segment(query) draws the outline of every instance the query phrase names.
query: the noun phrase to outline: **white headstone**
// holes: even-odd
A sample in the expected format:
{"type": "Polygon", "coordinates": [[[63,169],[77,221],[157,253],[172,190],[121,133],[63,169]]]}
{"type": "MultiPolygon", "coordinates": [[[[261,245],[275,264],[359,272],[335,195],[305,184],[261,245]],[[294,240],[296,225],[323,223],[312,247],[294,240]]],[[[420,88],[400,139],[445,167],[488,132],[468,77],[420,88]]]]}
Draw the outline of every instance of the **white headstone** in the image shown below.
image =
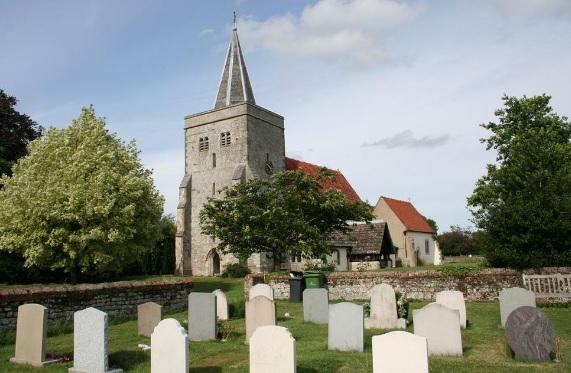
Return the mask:
{"type": "Polygon", "coordinates": [[[327,289],[321,288],[317,289],[307,289],[303,291],[303,303],[304,321],[320,324],[327,324],[329,315],[328,293],[327,289]]]}
{"type": "Polygon", "coordinates": [[[252,286],[249,291],[248,298],[250,300],[257,296],[264,296],[273,301],[274,299],[274,293],[273,288],[266,284],[257,284],[253,286],[252,286]]]}
{"type": "Polygon", "coordinates": [[[353,351],[362,352],[364,343],[364,325],[363,306],[352,303],[345,302],[334,304],[329,305],[328,341],[328,350],[353,351]]]}
{"type": "Polygon", "coordinates": [[[428,343],[428,351],[430,355],[441,355],[462,356],[462,343],[460,321],[459,311],[450,309],[447,307],[437,303],[431,303],[422,308],[413,311],[413,316],[414,334],[426,338],[428,343]]]}
{"type": "Polygon", "coordinates": [[[502,327],[505,327],[505,324],[510,313],[519,307],[523,306],[527,306],[536,307],[536,298],[535,294],[531,291],[522,288],[516,287],[511,288],[503,289],[502,290],[499,295],[500,309],[501,323],[502,327]]]}
{"type": "Polygon", "coordinates": [[[385,334],[373,336],[372,341],[373,367],[373,373],[429,373],[427,339],[404,331],[394,331],[385,334]]]}
{"type": "Polygon", "coordinates": [[[216,307],[218,320],[227,320],[229,319],[229,315],[228,302],[225,294],[222,290],[218,289],[212,291],[216,298],[216,307]]]}
{"type": "Polygon", "coordinates": [[[397,328],[397,322],[398,318],[396,302],[396,295],[392,286],[387,284],[380,284],[373,287],[370,292],[371,296],[370,305],[370,317],[364,321],[367,328],[390,329],[397,328]]]}
{"type": "Polygon", "coordinates": [[[246,302],[246,343],[248,343],[255,330],[261,326],[276,325],[276,310],[274,301],[271,300],[264,296],[258,296],[246,302]]]}
{"type": "Polygon", "coordinates": [[[466,307],[463,293],[461,291],[456,291],[448,290],[436,293],[436,302],[445,306],[451,309],[455,309],[459,311],[460,317],[460,321],[461,327],[465,329],[467,324],[467,318],[466,307]]]}
{"type": "Polygon", "coordinates": [[[188,297],[189,301],[188,312],[188,333],[190,341],[204,341],[215,340],[217,336],[217,322],[216,317],[217,313],[216,308],[216,298],[214,294],[210,293],[191,292],[188,297]]]}
{"type": "Polygon", "coordinates": [[[296,373],[296,341],[288,330],[285,327],[269,325],[271,326],[261,326],[256,329],[250,339],[250,373],[296,373]]]}
{"type": "Polygon", "coordinates": [[[122,369],[108,369],[107,340],[107,325],[108,321],[106,313],[91,307],[74,313],[74,366],[68,370],[71,373],[121,373],[122,369]]]}
{"type": "Polygon", "coordinates": [[[189,344],[187,332],[180,324],[177,320],[170,318],[161,321],[155,328],[151,336],[151,373],[189,373],[189,344]]]}

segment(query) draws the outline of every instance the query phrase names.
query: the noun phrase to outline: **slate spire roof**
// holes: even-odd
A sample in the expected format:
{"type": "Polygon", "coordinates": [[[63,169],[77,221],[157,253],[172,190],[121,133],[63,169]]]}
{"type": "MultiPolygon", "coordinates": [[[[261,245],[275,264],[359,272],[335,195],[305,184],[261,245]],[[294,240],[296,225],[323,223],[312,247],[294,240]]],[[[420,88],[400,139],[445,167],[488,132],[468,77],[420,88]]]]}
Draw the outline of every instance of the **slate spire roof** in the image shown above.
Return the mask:
{"type": "Polygon", "coordinates": [[[224,64],[214,108],[217,109],[243,102],[255,103],[253,92],[247,71],[238,36],[236,24],[234,24],[231,37],[230,43],[224,64]]]}

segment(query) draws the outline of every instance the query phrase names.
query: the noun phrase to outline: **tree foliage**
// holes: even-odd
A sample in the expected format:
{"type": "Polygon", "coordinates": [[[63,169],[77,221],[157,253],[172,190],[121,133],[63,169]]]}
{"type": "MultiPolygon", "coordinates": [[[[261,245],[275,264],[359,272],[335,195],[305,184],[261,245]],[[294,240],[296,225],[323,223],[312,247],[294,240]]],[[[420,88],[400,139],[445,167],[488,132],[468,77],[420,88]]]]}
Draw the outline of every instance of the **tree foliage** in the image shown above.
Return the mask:
{"type": "Polygon", "coordinates": [[[219,240],[218,249],[225,253],[232,253],[242,260],[255,253],[271,253],[274,260],[274,269],[279,263],[279,259],[285,256],[300,255],[307,258],[321,257],[331,251],[326,242],[330,234],[335,231],[348,231],[347,220],[371,220],[372,216],[368,205],[362,202],[354,203],[348,202],[341,192],[333,189],[323,190],[320,181],[331,176],[322,171],[317,178],[309,176],[300,171],[285,171],[277,173],[266,179],[257,179],[238,184],[225,191],[224,197],[219,199],[209,198],[200,214],[201,226],[203,233],[214,236],[219,240]]]}
{"type": "Polygon", "coordinates": [[[442,254],[446,256],[454,256],[474,254],[479,254],[481,250],[480,243],[480,231],[471,231],[470,229],[457,226],[451,226],[449,232],[445,232],[439,235],[438,236],[438,241],[442,254]]]}
{"type": "Polygon", "coordinates": [[[21,159],[14,165],[12,177],[4,176],[0,181],[5,185],[0,194],[0,248],[20,253],[25,258],[27,267],[35,266],[54,270],[63,269],[71,275],[72,282],[76,282],[78,273],[119,273],[125,265],[135,260],[154,245],[162,212],[163,199],[154,187],[150,171],[143,168],[139,159],[139,153],[134,143],[125,144],[106,129],[104,119],[97,118],[93,108],[84,108],[79,118],[75,120],[66,128],[61,130],[50,128],[42,139],[32,142],[29,147],[29,155],[21,159]]]}
{"type": "Polygon", "coordinates": [[[483,230],[483,245],[488,261],[494,266],[527,267],[571,265],[571,125],[567,118],[558,116],[549,105],[551,96],[540,96],[519,98],[503,96],[504,108],[496,110],[497,121],[481,125],[492,134],[482,141],[488,150],[495,150],[497,154],[496,163],[487,165],[487,174],[480,178],[472,195],[467,200],[478,228],[483,230]]]}
{"type": "Polygon", "coordinates": [[[0,88],[0,176],[3,174],[11,175],[11,167],[18,159],[26,155],[28,144],[40,136],[42,128],[27,115],[20,113],[14,109],[17,103],[17,98],[8,95],[0,88]]]}
{"type": "Polygon", "coordinates": [[[435,220],[434,220],[430,218],[426,218],[425,216],[425,219],[429,225],[434,231],[437,234],[439,228],[435,220]]]}

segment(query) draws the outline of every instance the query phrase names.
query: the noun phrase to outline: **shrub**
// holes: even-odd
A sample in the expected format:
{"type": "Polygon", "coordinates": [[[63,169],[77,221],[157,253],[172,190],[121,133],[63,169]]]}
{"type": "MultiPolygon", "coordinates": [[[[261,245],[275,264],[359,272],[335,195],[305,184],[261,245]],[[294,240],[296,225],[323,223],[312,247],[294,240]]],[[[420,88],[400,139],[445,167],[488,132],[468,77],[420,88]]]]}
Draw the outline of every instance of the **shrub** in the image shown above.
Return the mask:
{"type": "Polygon", "coordinates": [[[317,263],[309,262],[304,266],[304,270],[309,271],[314,271],[331,272],[335,271],[336,267],[335,264],[331,263],[317,263]]]}
{"type": "Polygon", "coordinates": [[[237,278],[242,278],[246,276],[246,275],[250,273],[250,271],[245,265],[238,263],[234,263],[227,265],[222,274],[222,277],[237,278]]]}

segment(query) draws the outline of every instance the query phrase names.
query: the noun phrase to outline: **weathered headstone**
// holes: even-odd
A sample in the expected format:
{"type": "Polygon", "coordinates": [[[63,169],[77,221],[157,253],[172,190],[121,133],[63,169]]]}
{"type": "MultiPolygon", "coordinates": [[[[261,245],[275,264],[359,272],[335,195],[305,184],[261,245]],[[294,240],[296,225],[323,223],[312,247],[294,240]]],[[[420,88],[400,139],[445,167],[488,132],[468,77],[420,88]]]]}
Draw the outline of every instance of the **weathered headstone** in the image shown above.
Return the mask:
{"type": "Polygon", "coordinates": [[[151,373],[188,373],[189,369],[189,344],[187,332],[180,324],[177,320],[171,318],[160,321],[154,330],[151,336],[151,373]]]}
{"type": "Polygon", "coordinates": [[[523,306],[527,306],[536,307],[536,297],[534,293],[525,289],[517,287],[503,289],[499,294],[500,309],[501,323],[502,327],[505,327],[506,320],[511,312],[519,307],[523,306]]]}
{"type": "Polygon", "coordinates": [[[152,302],[148,302],[143,304],[138,305],[137,309],[138,313],[138,334],[150,337],[154,329],[162,319],[162,306],[156,303],[152,302]]]}
{"type": "Polygon", "coordinates": [[[385,334],[373,336],[372,341],[373,367],[373,373],[429,373],[427,339],[404,331],[394,331],[385,334]]]}
{"type": "Polygon", "coordinates": [[[429,355],[441,355],[462,356],[462,342],[459,311],[450,309],[443,305],[436,303],[431,303],[422,308],[413,311],[414,334],[420,336],[427,338],[429,355]]]}
{"type": "Polygon", "coordinates": [[[328,350],[353,351],[363,352],[364,343],[364,325],[363,306],[352,303],[345,302],[334,304],[329,305],[328,341],[328,350]]]}
{"type": "Polygon", "coordinates": [[[518,360],[527,360],[546,361],[550,360],[550,354],[553,350],[555,341],[555,332],[547,316],[534,307],[528,306],[522,306],[511,312],[507,319],[505,326],[506,338],[510,347],[518,360]]]}
{"type": "Polygon", "coordinates": [[[327,289],[321,288],[317,289],[306,289],[303,293],[303,303],[304,321],[320,324],[327,324],[329,315],[328,293],[327,289]]]}
{"type": "Polygon", "coordinates": [[[467,318],[466,307],[463,293],[460,291],[447,290],[436,293],[436,302],[445,306],[451,309],[455,309],[459,311],[460,319],[460,323],[461,327],[465,329],[467,324],[467,318]]]}
{"type": "Polygon", "coordinates": [[[107,329],[108,317],[106,313],[91,307],[74,313],[74,366],[68,370],[71,373],[121,373],[122,369],[108,369],[107,340],[107,329]]]}
{"type": "Polygon", "coordinates": [[[398,318],[396,302],[396,295],[393,287],[387,284],[380,284],[373,287],[370,292],[371,296],[370,305],[370,317],[364,320],[366,328],[390,329],[394,328],[398,328],[402,326],[402,322],[398,323],[398,318]]]}
{"type": "Polygon", "coordinates": [[[274,293],[273,288],[266,284],[257,284],[253,286],[252,286],[249,291],[248,298],[250,300],[257,296],[264,296],[273,301],[274,299],[274,293]]]}
{"type": "Polygon", "coordinates": [[[225,294],[222,290],[218,289],[212,291],[216,298],[216,307],[218,320],[227,320],[229,319],[229,315],[228,302],[225,294]]]}
{"type": "Polygon", "coordinates": [[[45,361],[45,344],[47,328],[47,308],[38,304],[23,304],[18,307],[17,324],[15,351],[15,356],[9,360],[17,364],[29,364],[38,367],[40,367],[46,364],[56,362],[56,360],[45,361]]]}
{"type": "Polygon", "coordinates": [[[245,342],[248,343],[255,330],[261,326],[276,325],[276,310],[274,301],[271,300],[264,296],[258,296],[246,302],[246,338],[245,342]]]}
{"type": "Polygon", "coordinates": [[[216,317],[217,313],[216,308],[216,296],[211,293],[190,292],[188,299],[188,333],[190,341],[204,341],[215,340],[217,335],[217,322],[216,317]]]}
{"type": "Polygon", "coordinates": [[[296,342],[290,332],[285,327],[271,325],[269,326],[261,326],[256,329],[250,339],[250,349],[249,353],[250,359],[250,373],[296,373],[296,342]]]}

